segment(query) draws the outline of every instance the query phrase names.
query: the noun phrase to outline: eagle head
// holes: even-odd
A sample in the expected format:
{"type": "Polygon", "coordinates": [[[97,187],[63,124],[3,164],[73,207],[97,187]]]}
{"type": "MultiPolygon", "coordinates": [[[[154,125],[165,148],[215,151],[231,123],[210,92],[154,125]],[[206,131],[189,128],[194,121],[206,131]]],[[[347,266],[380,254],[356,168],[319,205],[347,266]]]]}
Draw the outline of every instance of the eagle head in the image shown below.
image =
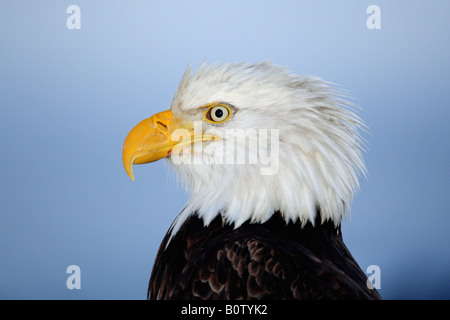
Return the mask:
{"type": "Polygon", "coordinates": [[[321,79],[296,75],[284,68],[265,62],[252,64],[243,63],[203,65],[193,74],[188,66],[176,91],[169,110],[158,113],[136,125],[127,136],[123,148],[123,163],[128,174],[133,180],[132,165],[152,162],[163,158],[167,159],[186,185],[190,196],[188,202],[171,227],[173,235],[189,215],[195,214],[202,218],[206,226],[220,213],[224,221],[238,227],[245,222],[262,223],[268,220],[275,212],[279,212],[287,222],[315,223],[319,213],[321,222],[331,220],[338,226],[349,209],[353,197],[359,186],[359,177],[365,174],[365,165],[362,157],[363,141],[359,133],[364,125],[342,93],[321,79]]]}

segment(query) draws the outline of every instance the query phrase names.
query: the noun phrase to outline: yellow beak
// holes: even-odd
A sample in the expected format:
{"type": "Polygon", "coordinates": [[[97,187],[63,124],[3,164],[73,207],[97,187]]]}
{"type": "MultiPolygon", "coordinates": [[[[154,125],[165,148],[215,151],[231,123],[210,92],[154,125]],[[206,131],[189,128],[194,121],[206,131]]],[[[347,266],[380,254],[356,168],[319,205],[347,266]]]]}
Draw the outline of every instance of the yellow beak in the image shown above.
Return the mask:
{"type": "Polygon", "coordinates": [[[182,121],[175,120],[170,109],[156,114],[151,117],[140,122],[129,132],[124,142],[122,156],[123,164],[126,172],[134,182],[134,177],[132,169],[132,164],[143,164],[156,161],[165,157],[170,156],[173,148],[178,145],[190,144],[200,141],[220,139],[220,137],[209,135],[204,135],[200,132],[196,136],[194,133],[194,126],[189,123],[183,125],[182,121]],[[176,129],[182,129],[183,134],[174,133],[176,129]],[[184,138],[180,142],[180,135],[184,138]]]}

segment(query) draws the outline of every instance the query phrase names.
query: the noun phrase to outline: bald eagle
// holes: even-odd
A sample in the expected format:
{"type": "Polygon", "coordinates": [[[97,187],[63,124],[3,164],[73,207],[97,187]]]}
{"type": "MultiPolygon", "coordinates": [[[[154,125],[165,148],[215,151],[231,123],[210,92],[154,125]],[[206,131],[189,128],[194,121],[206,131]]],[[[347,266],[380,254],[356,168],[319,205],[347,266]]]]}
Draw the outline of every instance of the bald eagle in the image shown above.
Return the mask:
{"type": "Polygon", "coordinates": [[[126,137],[123,147],[123,163],[127,173],[134,180],[132,165],[147,163],[166,158],[185,184],[190,196],[186,205],[174,220],[160,246],[151,275],[148,290],[148,299],[382,299],[377,291],[368,287],[367,278],[343,242],[340,225],[349,210],[353,196],[359,187],[359,179],[366,171],[362,155],[364,144],[359,132],[364,125],[342,93],[321,79],[296,75],[285,68],[265,63],[202,64],[194,74],[188,66],[178,87],[169,110],[158,113],[136,125],[126,137]]]}

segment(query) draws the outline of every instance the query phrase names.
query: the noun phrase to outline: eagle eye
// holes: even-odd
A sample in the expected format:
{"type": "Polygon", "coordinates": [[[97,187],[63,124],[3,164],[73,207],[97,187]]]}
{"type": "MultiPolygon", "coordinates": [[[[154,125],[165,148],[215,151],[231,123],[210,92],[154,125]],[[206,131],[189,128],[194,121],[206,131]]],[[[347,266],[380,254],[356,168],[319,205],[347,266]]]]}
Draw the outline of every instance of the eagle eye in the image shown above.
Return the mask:
{"type": "Polygon", "coordinates": [[[228,120],[231,115],[232,111],[231,108],[224,104],[215,104],[208,108],[208,109],[204,117],[209,122],[217,124],[218,123],[222,123],[228,120]]]}

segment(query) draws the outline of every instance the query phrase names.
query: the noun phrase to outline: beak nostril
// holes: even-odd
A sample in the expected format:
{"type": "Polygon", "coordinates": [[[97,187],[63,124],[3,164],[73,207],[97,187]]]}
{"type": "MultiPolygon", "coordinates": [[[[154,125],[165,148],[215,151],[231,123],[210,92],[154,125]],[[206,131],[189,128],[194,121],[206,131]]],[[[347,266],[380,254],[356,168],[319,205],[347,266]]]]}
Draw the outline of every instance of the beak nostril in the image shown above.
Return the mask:
{"type": "Polygon", "coordinates": [[[157,121],[156,124],[157,128],[162,131],[167,131],[168,129],[167,125],[166,125],[163,123],[159,121],[157,121]]]}

